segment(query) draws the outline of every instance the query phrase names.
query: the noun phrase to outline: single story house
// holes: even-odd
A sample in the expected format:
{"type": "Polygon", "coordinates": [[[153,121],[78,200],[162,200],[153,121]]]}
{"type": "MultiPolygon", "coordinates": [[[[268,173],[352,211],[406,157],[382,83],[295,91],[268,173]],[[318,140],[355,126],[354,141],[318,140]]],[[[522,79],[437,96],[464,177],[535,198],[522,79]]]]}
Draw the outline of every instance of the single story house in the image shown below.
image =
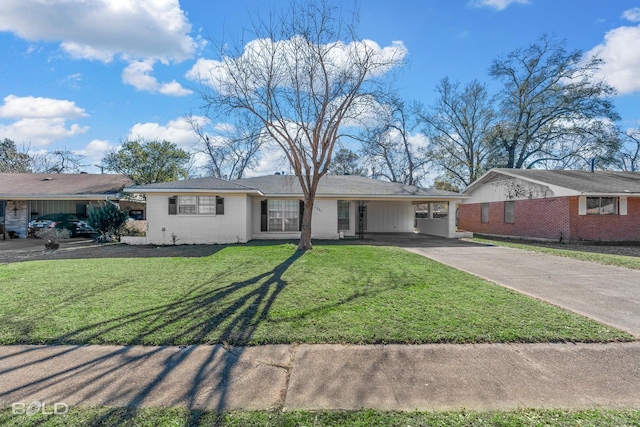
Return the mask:
{"type": "MultiPolygon", "coordinates": [[[[43,174],[21,173],[0,173],[0,225],[3,233],[11,231],[21,238],[27,237],[29,221],[48,214],[65,213],[72,213],[86,215],[88,204],[108,200],[117,201],[117,196],[122,188],[133,184],[130,180],[118,174],[43,174]]],[[[139,203],[128,204],[123,200],[121,208],[131,210],[135,216],[144,216],[144,205],[139,203]]]]}
{"type": "MultiPolygon", "coordinates": [[[[228,181],[210,177],[130,187],[123,191],[145,194],[147,204],[147,239],[140,243],[159,244],[210,244],[243,243],[255,239],[296,239],[300,237],[301,220],[304,207],[302,190],[296,176],[279,174],[228,181]]],[[[326,176],[321,179],[317,190],[312,221],[312,239],[337,239],[366,232],[414,232],[414,205],[437,202],[446,202],[452,207],[467,196],[457,193],[387,182],[356,176],[326,176]]],[[[455,214],[447,218],[421,220],[421,231],[455,238],[455,214]]]]}
{"type": "Polygon", "coordinates": [[[527,238],[576,241],[640,241],[640,172],[550,170],[492,169],[470,185],[463,192],[470,197],[459,206],[459,228],[481,234],[527,238]]]}

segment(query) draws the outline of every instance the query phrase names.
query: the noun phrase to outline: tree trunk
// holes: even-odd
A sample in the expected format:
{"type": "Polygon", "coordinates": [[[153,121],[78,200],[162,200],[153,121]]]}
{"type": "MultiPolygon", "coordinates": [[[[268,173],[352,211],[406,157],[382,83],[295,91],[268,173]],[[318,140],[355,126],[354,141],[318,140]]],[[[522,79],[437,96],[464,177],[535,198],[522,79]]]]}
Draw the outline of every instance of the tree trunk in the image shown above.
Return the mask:
{"type": "Polygon", "coordinates": [[[311,235],[311,225],[313,209],[314,200],[310,198],[305,198],[304,205],[304,210],[302,220],[301,234],[299,244],[297,250],[301,251],[312,250],[311,235]]]}

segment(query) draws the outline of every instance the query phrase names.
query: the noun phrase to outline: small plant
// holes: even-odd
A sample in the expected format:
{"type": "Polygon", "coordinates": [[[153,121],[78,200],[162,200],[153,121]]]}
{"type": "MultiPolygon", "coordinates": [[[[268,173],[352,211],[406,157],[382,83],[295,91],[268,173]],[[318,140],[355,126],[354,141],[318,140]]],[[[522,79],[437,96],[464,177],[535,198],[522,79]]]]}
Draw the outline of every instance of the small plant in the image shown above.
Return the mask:
{"type": "Polygon", "coordinates": [[[127,220],[128,215],[115,204],[102,202],[99,206],[89,206],[87,214],[88,218],[87,223],[99,234],[95,241],[102,243],[115,241],[120,234],[127,220]]]}
{"type": "Polygon", "coordinates": [[[45,229],[39,230],[36,233],[36,237],[45,240],[45,248],[48,249],[54,250],[59,248],[59,240],[64,239],[70,238],[71,232],[66,229],[49,228],[45,229]]]}
{"type": "Polygon", "coordinates": [[[172,245],[174,245],[175,246],[177,241],[179,240],[176,234],[174,233],[171,234],[172,245]]]}

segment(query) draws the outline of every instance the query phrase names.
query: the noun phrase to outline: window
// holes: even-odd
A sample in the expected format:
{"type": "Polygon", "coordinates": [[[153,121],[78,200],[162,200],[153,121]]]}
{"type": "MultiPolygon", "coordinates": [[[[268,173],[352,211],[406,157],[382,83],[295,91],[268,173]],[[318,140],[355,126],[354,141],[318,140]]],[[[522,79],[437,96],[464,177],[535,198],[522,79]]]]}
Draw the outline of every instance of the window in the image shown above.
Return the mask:
{"type": "Polygon", "coordinates": [[[143,210],[129,210],[128,212],[129,218],[131,218],[135,220],[142,220],[143,218],[143,210]]]}
{"type": "MultiPolygon", "coordinates": [[[[214,196],[178,196],[169,198],[169,215],[182,214],[193,214],[212,215],[216,214],[220,208],[218,207],[219,199],[225,200],[214,196]]],[[[224,213],[224,209],[222,207],[222,213],[224,213]]]]}
{"type": "Polygon", "coordinates": [[[586,211],[587,215],[618,215],[618,207],[617,198],[613,197],[586,197],[586,211]]]}
{"type": "Polygon", "coordinates": [[[268,231],[299,231],[299,200],[268,200],[268,231]]]}
{"type": "Polygon", "coordinates": [[[350,230],[350,202],[346,201],[338,201],[338,230],[350,230]]]}
{"type": "Polygon", "coordinates": [[[223,215],[224,213],[224,199],[225,198],[216,196],[216,207],[215,211],[216,215],[223,215]]]}
{"type": "Polygon", "coordinates": [[[507,223],[514,223],[515,217],[515,202],[513,201],[505,201],[504,206],[504,222],[507,223]]]}
{"type": "Polygon", "coordinates": [[[482,203],[481,214],[481,222],[486,223],[490,222],[489,221],[489,203],[482,203]]]}
{"type": "Polygon", "coordinates": [[[197,202],[197,196],[179,196],[177,200],[178,206],[178,214],[196,214],[197,202]]]}
{"type": "Polygon", "coordinates": [[[198,214],[215,214],[216,199],[215,196],[198,196],[198,214]]]}

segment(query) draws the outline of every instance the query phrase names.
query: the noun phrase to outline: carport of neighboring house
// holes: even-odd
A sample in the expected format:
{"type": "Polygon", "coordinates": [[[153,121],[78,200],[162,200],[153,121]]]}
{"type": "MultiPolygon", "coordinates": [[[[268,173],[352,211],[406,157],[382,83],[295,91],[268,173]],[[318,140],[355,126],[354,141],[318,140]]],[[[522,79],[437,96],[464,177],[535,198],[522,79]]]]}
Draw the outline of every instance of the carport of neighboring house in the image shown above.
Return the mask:
{"type": "MultiPolygon", "coordinates": [[[[131,185],[131,181],[121,175],[107,174],[34,174],[0,173],[0,233],[5,239],[7,235],[23,238],[28,237],[28,221],[44,215],[59,213],[68,213],[86,215],[87,205],[94,203],[103,202],[107,200],[117,200],[117,195],[124,186],[131,185]]],[[[129,206],[132,209],[144,212],[144,204],[138,204],[129,206]]]]}

